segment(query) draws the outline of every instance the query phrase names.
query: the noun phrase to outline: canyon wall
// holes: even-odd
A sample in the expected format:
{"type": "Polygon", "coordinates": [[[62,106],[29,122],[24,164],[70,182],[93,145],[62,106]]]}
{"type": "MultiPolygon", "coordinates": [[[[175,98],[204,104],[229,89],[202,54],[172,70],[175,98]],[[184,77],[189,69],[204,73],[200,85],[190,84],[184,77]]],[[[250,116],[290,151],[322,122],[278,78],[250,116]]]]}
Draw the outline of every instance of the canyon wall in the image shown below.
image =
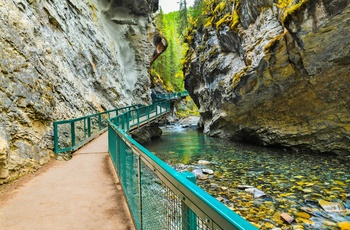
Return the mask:
{"type": "Polygon", "coordinates": [[[350,9],[348,0],[280,1],[257,0],[219,1],[206,1],[206,12],[203,25],[193,27],[187,38],[190,47],[186,57],[185,74],[185,86],[199,108],[201,115],[201,124],[208,135],[242,141],[246,141],[268,146],[280,146],[317,152],[326,152],[350,155],[350,9]]]}
{"type": "Polygon", "coordinates": [[[123,106],[140,103],[145,104],[150,102],[149,88],[150,84],[148,71],[154,48],[152,43],[155,31],[151,16],[158,8],[158,0],[49,0],[1,0],[0,5],[0,144],[0,184],[8,182],[37,169],[50,160],[53,155],[53,121],[78,117],[123,106]]]}

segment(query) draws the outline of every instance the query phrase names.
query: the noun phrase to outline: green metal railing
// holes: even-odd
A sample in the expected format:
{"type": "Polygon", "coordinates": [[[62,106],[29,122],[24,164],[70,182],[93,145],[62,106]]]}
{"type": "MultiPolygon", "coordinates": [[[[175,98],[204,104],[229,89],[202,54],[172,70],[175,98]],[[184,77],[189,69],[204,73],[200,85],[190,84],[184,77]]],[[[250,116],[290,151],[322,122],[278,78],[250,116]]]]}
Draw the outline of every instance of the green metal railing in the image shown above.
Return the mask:
{"type": "Polygon", "coordinates": [[[57,154],[76,150],[100,134],[107,130],[108,121],[111,117],[115,117],[119,114],[122,114],[128,111],[141,107],[141,105],[133,105],[135,106],[130,106],[107,111],[74,119],[57,121],[53,122],[54,130],[54,152],[57,154]]]}
{"type": "Polygon", "coordinates": [[[134,122],[141,116],[142,112],[149,111],[147,115],[143,114],[143,117],[151,118],[156,114],[161,115],[168,111],[170,104],[169,100],[165,100],[166,104],[158,104],[140,108],[135,111],[129,111],[114,118],[110,119],[108,127],[108,142],[109,152],[125,194],[136,228],[142,230],[155,230],[174,229],[183,230],[216,229],[220,230],[243,229],[257,229],[247,221],[229,209],[207,193],[195,185],[195,178],[193,174],[188,172],[184,173],[180,173],[176,171],[130,137],[126,132],[140,123],[140,121],[134,122]],[[133,122],[128,124],[129,120],[133,122]]]}
{"type": "Polygon", "coordinates": [[[162,230],[166,229],[177,230],[199,230],[216,229],[221,230],[242,229],[253,230],[258,229],[229,209],[196,185],[194,176],[191,172],[181,173],[176,171],[130,137],[127,132],[156,120],[170,111],[170,100],[186,96],[185,92],[165,97],[169,100],[156,99],[152,105],[146,106],[137,105],[108,111],[75,119],[54,122],[54,143],[55,153],[72,151],[78,148],[108,128],[108,143],[109,153],[124,191],[136,228],[140,230],[162,230]]]}

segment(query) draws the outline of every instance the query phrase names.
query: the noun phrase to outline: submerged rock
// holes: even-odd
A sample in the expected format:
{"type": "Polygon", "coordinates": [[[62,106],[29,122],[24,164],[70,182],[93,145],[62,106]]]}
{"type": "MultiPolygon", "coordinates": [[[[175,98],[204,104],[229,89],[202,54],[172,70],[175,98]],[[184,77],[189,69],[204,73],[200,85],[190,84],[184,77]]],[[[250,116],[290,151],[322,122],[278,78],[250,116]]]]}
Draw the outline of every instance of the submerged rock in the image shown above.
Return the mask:
{"type": "Polygon", "coordinates": [[[294,220],[294,218],[290,216],[290,215],[286,213],[282,213],[281,216],[281,218],[289,224],[291,224],[294,220]]]}
{"type": "Polygon", "coordinates": [[[204,180],[208,179],[208,175],[204,174],[202,170],[200,169],[196,169],[191,172],[196,176],[196,178],[200,180],[204,180]]]}
{"type": "Polygon", "coordinates": [[[267,195],[262,191],[256,188],[246,188],[245,191],[253,194],[254,198],[259,198],[267,195]]]}
{"type": "Polygon", "coordinates": [[[324,200],[319,200],[319,205],[327,212],[344,212],[345,210],[344,206],[342,204],[333,202],[329,202],[324,200]]]}
{"type": "Polygon", "coordinates": [[[197,163],[197,164],[202,165],[206,165],[211,164],[211,162],[204,160],[199,160],[197,163]]]}

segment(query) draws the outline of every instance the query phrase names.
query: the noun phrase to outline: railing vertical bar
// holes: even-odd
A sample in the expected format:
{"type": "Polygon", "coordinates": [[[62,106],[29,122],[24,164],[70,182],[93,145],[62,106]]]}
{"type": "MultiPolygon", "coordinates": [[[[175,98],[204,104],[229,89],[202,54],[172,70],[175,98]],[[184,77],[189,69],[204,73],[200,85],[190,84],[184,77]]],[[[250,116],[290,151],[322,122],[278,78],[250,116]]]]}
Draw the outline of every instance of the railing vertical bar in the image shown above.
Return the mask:
{"type": "Polygon", "coordinates": [[[71,137],[72,149],[74,149],[76,144],[76,142],[75,138],[76,140],[75,135],[75,122],[72,122],[71,125],[71,137]]]}
{"type": "Polygon", "coordinates": [[[100,131],[102,129],[102,125],[101,114],[98,114],[98,127],[100,131]]]}
{"type": "Polygon", "coordinates": [[[139,200],[138,200],[140,208],[139,210],[140,214],[139,217],[140,225],[140,229],[143,229],[143,217],[142,212],[143,208],[142,201],[142,181],[141,183],[142,179],[141,166],[141,158],[142,157],[138,156],[138,190],[139,200]]]}
{"type": "Polygon", "coordinates": [[[87,119],[88,133],[88,137],[91,137],[91,119],[89,116],[87,119]]]}
{"type": "Polygon", "coordinates": [[[55,154],[57,154],[59,150],[59,144],[58,146],[59,142],[58,130],[58,126],[57,122],[53,122],[54,130],[54,150],[55,154]]]}

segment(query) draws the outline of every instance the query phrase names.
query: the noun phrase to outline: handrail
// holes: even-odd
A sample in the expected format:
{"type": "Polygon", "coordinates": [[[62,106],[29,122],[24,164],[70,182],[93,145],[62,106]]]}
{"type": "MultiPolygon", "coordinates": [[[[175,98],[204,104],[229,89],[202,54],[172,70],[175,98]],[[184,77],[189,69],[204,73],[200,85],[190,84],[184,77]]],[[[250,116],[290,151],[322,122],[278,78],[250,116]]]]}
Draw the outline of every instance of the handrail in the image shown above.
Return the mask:
{"type": "MultiPolygon", "coordinates": [[[[219,229],[224,230],[228,229],[255,230],[257,228],[235,213],[190,181],[195,181],[194,175],[190,173],[182,174],[172,168],[134,140],[127,133],[134,124],[127,124],[128,121],[134,121],[135,117],[131,119],[133,111],[127,111],[127,112],[109,120],[108,129],[108,134],[109,140],[108,146],[110,155],[122,186],[137,229],[188,229],[192,230],[197,229],[219,229]]],[[[136,110],[137,111],[142,110],[153,111],[153,115],[159,108],[168,108],[170,101],[166,100],[167,106],[157,104],[151,105],[147,108],[143,107],[136,110]]],[[[138,120],[140,112],[136,112],[138,120]]]]}
{"type": "Polygon", "coordinates": [[[183,92],[178,92],[170,94],[157,94],[154,96],[158,99],[167,99],[169,100],[176,99],[188,96],[189,95],[187,91],[181,91],[183,92]]]}
{"type": "Polygon", "coordinates": [[[53,122],[54,138],[54,150],[55,154],[57,154],[76,150],[103,132],[107,130],[107,122],[111,117],[115,117],[119,114],[128,111],[135,109],[133,108],[138,108],[142,105],[134,105],[130,106],[119,108],[85,116],[79,118],[75,118],[67,120],[61,120],[53,122]]]}
{"type": "Polygon", "coordinates": [[[137,229],[150,229],[154,230],[173,229],[186,229],[190,230],[201,229],[225,229],[256,230],[257,228],[225,206],[196,185],[194,175],[188,172],[184,173],[179,173],[134,140],[127,133],[138,127],[152,122],[170,111],[170,99],[181,98],[187,94],[178,93],[171,96],[167,96],[167,100],[161,100],[162,95],[149,106],[135,105],[74,119],[54,122],[55,153],[74,150],[102,132],[108,127],[108,150],[123,189],[137,229]]]}

